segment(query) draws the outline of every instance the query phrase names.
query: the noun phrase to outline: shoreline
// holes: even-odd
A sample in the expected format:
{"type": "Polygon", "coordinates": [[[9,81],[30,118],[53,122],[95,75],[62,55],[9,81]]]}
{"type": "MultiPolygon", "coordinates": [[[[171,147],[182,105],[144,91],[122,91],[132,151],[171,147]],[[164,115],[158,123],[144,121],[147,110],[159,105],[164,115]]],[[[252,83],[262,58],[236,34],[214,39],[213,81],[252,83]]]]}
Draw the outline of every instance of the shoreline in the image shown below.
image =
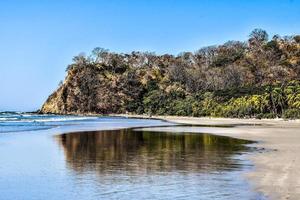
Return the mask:
{"type": "MultiPolygon", "coordinates": [[[[300,199],[300,170],[300,159],[298,155],[300,151],[300,120],[268,119],[248,119],[226,118],[214,118],[204,117],[200,118],[192,117],[166,116],[131,115],[125,114],[113,114],[104,116],[112,117],[133,118],[143,119],[160,120],[167,122],[179,124],[173,127],[144,127],[144,129],[176,131],[188,132],[206,133],[258,142],[254,146],[267,151],[260,152],[246,156],[254,165],[254,170],[246,174],[246,178],[257,192],[262,193],[267,197],[271,199],[300,199]],[[185,125],[197,125],[190,127],[185,125]]],[[[56,128],[56,134],[60,134],[72,132],[91,131],[100,130],[96,126],[85,126],[80,129],[70,131],[68,128],[60,127],[56,128]]],[[[119,127],[106,127],[105,130],[128,128],[123,126],[119,127]]],[[[100,117],[104,115],[92,115],[100,117]]],[[[143,128],[143,127],[130,127],[133,128],[143,128]]]]}
{"type": "Polygon", "coordinates": [[[292,119],[274,118],[270,119],[262,118],[264,119],[248,118],[232,118],[210,117],[202,117],[180,116],[165,116],[155,115],[151,116],[147,115],[125,114],[109,114],[107,115],[97,115],[100,116],[121,117],[131,118],[146,119],[155,119],[169,121],[180,121],[179,123],[191,124],[200,125],[216,125],[214,124],[224,125],[229,124],[227,125],[232,125],[233,123],[238,124],[258,124],[273,125],[278,123],[279,122],[284,123],[295,124],[300,125],[300,119],[292,119]]]}
{"type": "MultiPolygon", "coordinates": [[[[300,151],[300,120],[266,119],[243,119],[221,118],[202,118],[190,117],[168,116],[154,116],[150,117],[146,115],[123,115],[105,115],[108,117],[132,118],[141,119],[150,119],[144,122],[146,126],[133,126],[129,124],[120,126],[113,124],[99,127],[99,123],[76,126],[59,126],[53,129],[46,130],[41,132],[55,135],[73,132],[122,129],[126,128],[143,129],[154,131],[163,131],[205,133],[235,138],[248,140],[256,142],[253,146],[263,150],[253,154],[246,155],[246,159],[255,165],[253,171],[247,172],[245,178],[250,184],[254,190],[271,199],[300,199],[300,170],[300,160],[298,155],[300,151]],[[154,120],[160,120],[169,123],[175,123],[175,126],[157,126],[156,123],[161,123],[154,120]]],[[[100,117],[101,115],[92,115],[100,117]]]]}
{"type": "Polygon", "coordinates": [[[234,127],[227,128],[225,127],[196,127],[193,129],[188,130],[183,128],[181,131],[191,131],[200,132],[254,141],[259,142],[254,145],[267,151],[252,154],[248,158],[254,165],[254,170],[246,175],[246,177],[250,182],[255,190],[262,193],[267,197],[271,199],[300,199],[300,170],[300,160],[299,156],[300,148],[300,120],[266,119],[259,120],[257,119],[241,119],[219,118],[204,118],[186,117],[164,116],[152,116],[154,117],[135,115],[110,115],[112,116],[154,119],[158,119],[173,123],[195,125],[234,125],[234,127]]]}

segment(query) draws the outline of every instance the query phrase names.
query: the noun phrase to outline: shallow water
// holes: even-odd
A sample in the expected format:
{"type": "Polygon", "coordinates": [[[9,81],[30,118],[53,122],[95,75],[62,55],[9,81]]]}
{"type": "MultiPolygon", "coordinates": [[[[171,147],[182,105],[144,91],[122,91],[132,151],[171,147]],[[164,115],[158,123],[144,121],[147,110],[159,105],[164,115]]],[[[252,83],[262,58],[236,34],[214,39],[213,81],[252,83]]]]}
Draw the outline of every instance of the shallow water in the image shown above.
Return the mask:
{"type": "Polygon", "coordinates": [[[251,169],[252,165],[244,158],[246,154],[251,152],[251,148],[245,146],[249,141],[198,133],[186,133],[139,131],[134,129],[108,130],[109,129],[150,126],[158,126],[173,125],[157,120],[146,120],[119,118],[99,118],[68,120],[63,116],[52,116],[52,118],[64,120],[49,121],[44,120],[42,125],[51,124],[52,128],[47,130],[14,131],[12,126],[9,132],[0,133],[0,199],[150,199],[261,199],[260,195],[255,193],[243,177],[243,173],[251,169]],[[107,131],[101,131],[60,134],[64,132],[91,130],[91,126],[94,129],[103,129],[107,131]]]}

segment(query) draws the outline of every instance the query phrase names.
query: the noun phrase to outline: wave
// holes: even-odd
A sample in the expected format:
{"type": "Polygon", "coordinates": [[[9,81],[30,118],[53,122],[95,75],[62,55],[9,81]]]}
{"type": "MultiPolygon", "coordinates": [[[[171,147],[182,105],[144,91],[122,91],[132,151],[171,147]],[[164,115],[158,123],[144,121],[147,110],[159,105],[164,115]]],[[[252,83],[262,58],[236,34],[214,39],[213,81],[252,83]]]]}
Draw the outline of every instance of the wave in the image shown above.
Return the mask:
{"type": "Polygon", "coordinates": [[[34,113],[8,112],[1,112],[0,115],[0,133],[17,132],[28,131],[32,131],[43,130],[59,126],[64,126],[68,125],[85,123],[87,121],[93,121],[99,118],[99,117],[76,116],[72,116],[68,115],[68,116],[48,114],[42,114],[42,115],[34,113]]]}
{"type": "Polygon", "coordinates": [[[0,111],[0,116],[3,115],[15,115],[13,114],[18,115],[24,113],[22,112],[8,111],[2,111],[1,113],[0,111]]]}
{"type": "Polygon", "coordinates": [[[65,126],[69,125],[78,124],[76,125],[83,123],[80,118],[71,118],[67,119],[63,118],[58,118],[60,119],[48,119],[30,120],[26,120],[22,119],[14,120],[0,121],[0,133],[20,132],[29,131],[36,131],[45,130],[60,126],[65,126]]]}
{"type": "Polygon", "coordinates": [[[64,117],[66,118],[62,117],[64,118],[57,118],[41,119],[37,119],[32,121],[35,122],[52,122],[67,121],[75,121],[86,120],[97,119],[97,117],[64,117]]]}
{"type": "Polygon", "coordinates": [[[13,120],[17,120],[19,118],[14,117],[16,118],[5,117],[1,118],[3,117],[0,117],[0,121],[6,121],[13,120]]]}
{"type": "Polygon", "coordinates": [[[99,118],[97,117],[77,117],[63,116],[45,115],[32,115],[28,114],[24,115],[16,115],[15,113],[13,114],[7,115],[7,114],[3,116],[0,115],[0,122],[6,122],[15,123],[26,122],[30,123],[43,122],[59,122],[74,121],[89,120],[93,120],[99,118]]]}

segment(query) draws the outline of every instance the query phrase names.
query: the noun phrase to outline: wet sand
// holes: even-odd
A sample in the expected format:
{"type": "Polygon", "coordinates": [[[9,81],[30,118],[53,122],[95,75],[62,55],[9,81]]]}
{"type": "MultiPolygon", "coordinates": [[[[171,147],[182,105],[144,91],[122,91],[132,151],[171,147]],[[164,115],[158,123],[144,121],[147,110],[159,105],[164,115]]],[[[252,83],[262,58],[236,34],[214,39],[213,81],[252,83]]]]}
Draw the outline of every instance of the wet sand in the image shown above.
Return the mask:
{"type": "MultiPolygon", "coordinates": [[[[257,191],[263,193],[267,198],[274,199],[291,199],[296,200],[300,199],[300,120],[285,121],[281,119],[266,120],[246,119],[233,119],[211,118],[174,117],[165,117],[155,116],[155,118],[183,124],[210,125],[237,125],[233,128],[211,127],[197,127],[197,126],[190,128],[184,126],[178,131],[189,132],[202,132],[232,137],[241,139],[245,139],[260,142],[255,145],[260,148],[264,148],[264,151],[249,156],[255,167],[254,171],[246,175],[250,182],[257,191]]],[[[164,128],[151,128],[151,130],[169,130],[173,127],[166,127],[164,128]]]]}

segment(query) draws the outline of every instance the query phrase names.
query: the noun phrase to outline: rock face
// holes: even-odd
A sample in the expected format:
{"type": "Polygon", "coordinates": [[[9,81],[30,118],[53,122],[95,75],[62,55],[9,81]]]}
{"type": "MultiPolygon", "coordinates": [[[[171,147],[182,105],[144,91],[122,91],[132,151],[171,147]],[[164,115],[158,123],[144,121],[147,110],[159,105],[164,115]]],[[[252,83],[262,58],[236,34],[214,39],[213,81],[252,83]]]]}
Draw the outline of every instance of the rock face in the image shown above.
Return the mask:
{"type": "Polygon", "coordinates": [[[135,75],[128,72],[120,71],[122,72],[112,74],[108,71],[96,66],[79,66],[75,65],[69,67],[67,76],[63,84],[52,94],[48,98],[40,110],[41,113],[68,114],[90,114],[99,113],[103,114],[114,113],[124,113],[128,107],[128,105],[132,105],[133,100],[138,99],[143,90],[140,82],[136,79],[135,75]],[[130,79],[127,77],[130,76],[130,79]]]}

